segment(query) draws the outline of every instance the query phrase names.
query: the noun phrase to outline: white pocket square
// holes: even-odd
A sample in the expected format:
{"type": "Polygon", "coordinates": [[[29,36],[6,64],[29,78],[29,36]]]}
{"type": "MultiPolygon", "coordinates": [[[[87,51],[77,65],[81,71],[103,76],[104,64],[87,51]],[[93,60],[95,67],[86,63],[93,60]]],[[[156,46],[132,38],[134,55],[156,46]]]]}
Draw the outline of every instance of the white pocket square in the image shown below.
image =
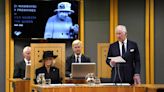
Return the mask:
{"type": "Polygon", "coordinates": [[[130,52],[134,52],[134,49],[130,49],[130,52]]]}

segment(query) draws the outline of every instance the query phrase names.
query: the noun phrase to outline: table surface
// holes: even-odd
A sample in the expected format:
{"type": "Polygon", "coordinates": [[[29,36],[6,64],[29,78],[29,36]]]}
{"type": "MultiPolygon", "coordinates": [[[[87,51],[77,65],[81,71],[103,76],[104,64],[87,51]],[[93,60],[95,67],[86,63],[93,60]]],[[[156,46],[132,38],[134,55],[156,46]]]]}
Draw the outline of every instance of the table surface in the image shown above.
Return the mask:
{"type": "MultiPolygon", "coordinates": [[[[111,90],[115,91],[116,89],[116,92],[120,92],[117,90],[124,90],[121,92],[147,92],[145,91],[146,89],[150,90],[154,90],[152,91],[149,92],[156,92],[155,90],[159,89],[160,88],[164,89],[164,84],[148,84],[134,85],[124,84],[126,83],[119,84],[109,83],[93,84],[76,84],[70,83],[68,84],[51,84],[37,85],[33,84],[31,87],[31,88],[37,90],[41,90],[38,92],[47,92],[51,90],[59,90],[59,91],[60,92],[62,91],[60,90],[63,90],[62,92],[67,91],[68,92],[84,92],[84,90],[88,92],[91,92],[91,90],[93,91],[97,90],[97,91],[98,92],[98,90],[101,90],[104,92],[107,92],[107,90],[111,90]],[[139,91],[134,91],[134,90],[138,90],[139,91]],[[72,90],[70,91],[67,90],[72,90]],[[46,90],[48,91],[45,91],[46,90]]],[[[23,87],[22,88],[26,89],[26,87],[30,87],[30,80],[14,79],[10,79],[10,82],[17,83],[19,87],[25,85],[27,86],[23,87]],[[28,84],[29,86],[26,85],[28,84]]],[[[58,91],[56,91],[54,92],[58,92],[58,91]]]]}

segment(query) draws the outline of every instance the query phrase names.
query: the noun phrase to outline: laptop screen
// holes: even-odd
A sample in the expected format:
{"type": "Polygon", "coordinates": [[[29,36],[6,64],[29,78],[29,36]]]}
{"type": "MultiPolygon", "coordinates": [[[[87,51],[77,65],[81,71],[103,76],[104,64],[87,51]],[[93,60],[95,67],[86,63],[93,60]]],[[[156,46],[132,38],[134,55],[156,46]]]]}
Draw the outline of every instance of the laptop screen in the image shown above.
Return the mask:
{"type": "Polygon", "coordinates": [[[92,73],[96,74],[96,63],[72,63],[72,78],[83,78],[81,79],[85,78],[85,77],[88,73],[92,73]]]}

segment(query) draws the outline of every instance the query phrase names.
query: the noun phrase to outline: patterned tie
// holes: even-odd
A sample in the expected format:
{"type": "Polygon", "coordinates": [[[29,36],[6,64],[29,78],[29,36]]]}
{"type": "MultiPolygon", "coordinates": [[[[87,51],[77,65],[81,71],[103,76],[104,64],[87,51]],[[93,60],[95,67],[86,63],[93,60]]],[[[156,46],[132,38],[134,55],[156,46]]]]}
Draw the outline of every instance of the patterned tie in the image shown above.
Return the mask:
{"type": "Polygon", "coordinates": [[[122,57],[125,53],[125,49],[124,42],[122,42],[122,57]]]}

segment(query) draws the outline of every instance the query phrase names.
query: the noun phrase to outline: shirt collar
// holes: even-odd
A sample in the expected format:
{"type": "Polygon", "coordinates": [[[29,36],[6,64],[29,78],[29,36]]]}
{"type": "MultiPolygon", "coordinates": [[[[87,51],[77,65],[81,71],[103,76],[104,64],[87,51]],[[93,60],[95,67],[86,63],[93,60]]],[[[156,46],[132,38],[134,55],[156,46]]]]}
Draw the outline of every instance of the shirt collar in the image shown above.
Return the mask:
{"type": "Polygon", "coordinates": [[[79,57],[80,59],[82,54],[79,55],[75,54],[74,53],[76,59],[78,55],[79,57]]]}
{"type": "Polygon", "coordinates": [[[29,62],[25,57],[24,60],[26,64],[27,65],[31,65],[31,59],[29,62]],[[30,62],[30,64],[27,63],[30,62]]]}
{"type": "MultiPolygon", "coordinates": [[[[122,42],[125,44],[127,44],[127,38],[122,42]]],[[[119,44],[122,44],[121,40],[120,42],[119,40],[119,44]]]]}

